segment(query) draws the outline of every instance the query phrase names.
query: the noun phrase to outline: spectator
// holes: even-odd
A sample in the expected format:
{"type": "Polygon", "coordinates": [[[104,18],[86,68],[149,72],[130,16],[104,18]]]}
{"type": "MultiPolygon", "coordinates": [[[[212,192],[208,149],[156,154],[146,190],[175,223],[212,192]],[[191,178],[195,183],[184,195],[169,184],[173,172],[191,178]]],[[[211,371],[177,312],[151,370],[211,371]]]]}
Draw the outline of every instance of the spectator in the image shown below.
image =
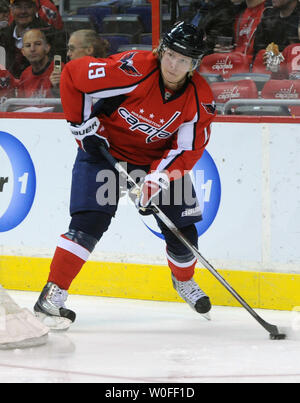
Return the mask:
{"type": "Polygon", "coordinates": [[[254,57],[261,49],[266,49],[269,44],[273,42],[279,47],[279,51],[283,51],[285,47],[294,42],[298,42],[298,29],[300,13],[300,6],[298,0],[272,0],[272,7],[266,8],[261,21],[257,29],[254,45],[254,57]]]}
{"type": "Polygon", "coordinates": [[[11,6],[11,11],[14,20],[12,24],[9,26],[0,30],[0,46],[4,47],[6,51],[6,68],[17,78],[19,78],[21,74],[29,64],[27,60],[23,55],[21,51],[22,47],[22,36],[26,30],[36,28],[43,29],[52,48],[56,54],[60,54],[65,62],[66,36],[64,32],[56,30],[52,27],[51,27],[40,18],[36,16],[37,11],[36,0],[10,0],[11,6]]]}
{"type": "Polygon", "coordinates": [[[249,55],[249,61],[252,61],[254,38],[257,26],[261,20],[262,14],[268,0],[213,0],[210,10],[202,23],[206,33],[206,37],[207,53],[236,51],[245,55],[249,55]],[[221,43],[228,38],[227,43],[221,43]]]}
{"type": "MultiPolygon", "coordinates": [[[[54,3],[50,0],[36,0],[37,9],[37,13],[39,17],[49,25],[53,26],[54,28],[58,30],[62,30],[63,28],[63,22],[58,10],[54,3]]],[[[13,15],[10,15],[10,23],[12,23],[13,19],[13,15]]]]}
{"type": "Polygon", "coordinates": [[[30,64],[30,66],[25,69],[21,75],[20,80],[18,95],[23,98],[46,98],[59,97],[59,88],[61,72],[54,71],[54,62],[49,58],[50,46],[47,41],[45,34],[40,29],[31,29],[33,30],[26,31],[23,37],[23,43],[22,52],[30,64]]]}
{"type": "Polygon", "coordinates": [[[205,31],[206,35],[206,44],[208,51],[207,53],[224,52],[232,51],[233,49],[234,25],[236,16],[242,12],[246,8],[246,4],[244,0],[238,0],[238,5],[236,0],[214,0],[205,18],[201,21],[201,25],[205,31]],[[221,43],[222,38],[228,38],[230,45],[224,48],[224,43],[221,43]]]}
{"type": "MultiPolygon", "coordinates": [[[[257,27],[261,20],[266,4],[266,0],[246,0],[247,7],[242,13],[237,16],[234,27],[235,37],[235,51],[236,51],[249,56],[249,60],[251,61],[253,56],[254,40],[255,35],[257,27]]],[[[237,3],[237,0],[231,0],[233,3],[237,3]]]]}
{"type": "Polygon", "coordinates": [[[9,16],[10,11],[8,3],[6,0],[0,0],[0,29],[4,28],[8,26],[9,16]]]}
{"type": "Polygon", "coordinates": [[[72,33],[69,40],[67,49],[68,49],[67,53],[68,59],[72,60],[77,59],[84,56],[92,56],[98,58],[103,58],[107,56],[107,52],[109,45],[107,41],[100,38],[96,31],[92,30],[79,30],[72,33]]]}

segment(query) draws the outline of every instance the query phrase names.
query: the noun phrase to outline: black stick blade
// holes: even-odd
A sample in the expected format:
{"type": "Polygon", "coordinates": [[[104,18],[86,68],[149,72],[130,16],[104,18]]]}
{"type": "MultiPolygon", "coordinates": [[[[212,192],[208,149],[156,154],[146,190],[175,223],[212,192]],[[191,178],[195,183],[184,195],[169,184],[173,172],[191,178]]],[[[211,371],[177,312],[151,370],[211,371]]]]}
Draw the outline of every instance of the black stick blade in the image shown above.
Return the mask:
{"type": "Polygon", "coordinates": [[[273,340],[282,340],[286,339],[287,335],[286,337],[286,334],[282,333],[274,334],[271,333],[270,335],[270,339],[273,340]]]}

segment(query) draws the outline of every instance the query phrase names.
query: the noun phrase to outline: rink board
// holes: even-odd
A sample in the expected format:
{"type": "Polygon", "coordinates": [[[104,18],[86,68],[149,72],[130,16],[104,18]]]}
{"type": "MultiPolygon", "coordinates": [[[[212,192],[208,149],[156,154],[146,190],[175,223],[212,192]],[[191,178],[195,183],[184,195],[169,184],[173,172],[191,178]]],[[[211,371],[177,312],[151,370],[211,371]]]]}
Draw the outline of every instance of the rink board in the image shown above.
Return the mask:
{"type": "MultiPolygon", "coordinates": [[[[299,121],[283,118],[278,122],[272,118],[259,118],[249,121],[241,117],[236,123],[219,119],[213,124],[211,140],[206,150],[217,168],[221,185],[221,197],[220,206],[212,222],[199,237],[199,250],[244,298],[255,307],[275,309],[291,309],[295,306],[300,306],[300,203],[299,168],[300,142],[299,121]]],[[[7,288],[25,290],[40,291],[47,279],[50,261],[55,249],[59,235],[67,231],[69,223],[69,205],[71,173],[77,148],[61,115],[52,120],[46,114],[27,117],[13,113],[10,117],[0,116],[0,282],[7,288]],[[13,153],[1,145],[4,134],[23,146],[21,158],[15,155],[17,148],[13,147],[13,153]],[[13,226],[9,229],[3,227],[3,218],[9,213],[13,226]],[[33,165],[36,174],[35,183],[30,182],[33,165]],[[13,161],[21,161],[24,166],[14,166],[13,161]]],[[[83,270],[73,284],[71,292],[78,294],[174,301],[179,299],[172,288],[169,270],[166,264],[164,242],[147,228],[148,223],[138,214],[134,206],[123,198],[115,218],[83,270]]],[[[199,267],[195,276],[202,287],[211,297],[215,305],[236,305],[235,301],[211,274],[199,267]]],[[[211,210],[210,189],[208,185],[216,179],[205,176],[203,186],[205,190],[204,215],[211,210]]]]}
{"type": "MultiPolygon", "coordinates": [[[[171,284],[170,271],[167,266],[118,263],[108,262],[88,262],[73,283],[70,289],[70,294],[137,299],[163,301],[182,301],[174,290],[171,284]]],[[[290,310],[300,306],[300,275],[296,274],[218,270],[228,283],[254,308],[285,310],[290,310]]],[[[48,276],[51,259],[1,256],[0,267],[0,282],[6,289],[33,291],[40,291],[44,286],[48,276]]],[[[228,306],[241,306],[222,285],[206,269],[196,268],[195,278],[206,293],[210,296],[213,305],[228,306]]]]}

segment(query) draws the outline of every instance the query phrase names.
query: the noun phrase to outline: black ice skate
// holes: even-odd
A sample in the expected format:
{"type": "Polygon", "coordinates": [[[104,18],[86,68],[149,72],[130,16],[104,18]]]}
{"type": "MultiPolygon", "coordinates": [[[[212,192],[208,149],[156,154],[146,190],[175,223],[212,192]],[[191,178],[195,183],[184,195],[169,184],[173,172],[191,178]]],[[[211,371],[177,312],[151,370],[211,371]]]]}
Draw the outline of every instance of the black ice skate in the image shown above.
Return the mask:
{"type": "Polygon", "coordinates": [[[70,326],[76,319],[76,313],[66,308],[64,303],[67,299],[68,295],[67,291],[59,288],[56,284],[50,282],[47,283],[34,307],[34,311],[37,318],[50,328],[52,330],[58,331],[62,331],[67,330],[70,326]]]}
{"type": "Polygon", "coordinates": [[[200,288],[197,283],[193,279],[186,281],[178,281],[172,273],[172,282],[174,288],[182,299],[186,302],[197,312],[201,314],[208,320],[210,320],[209,310],[211,310],[211,304],[209,298],[200,288]]]}

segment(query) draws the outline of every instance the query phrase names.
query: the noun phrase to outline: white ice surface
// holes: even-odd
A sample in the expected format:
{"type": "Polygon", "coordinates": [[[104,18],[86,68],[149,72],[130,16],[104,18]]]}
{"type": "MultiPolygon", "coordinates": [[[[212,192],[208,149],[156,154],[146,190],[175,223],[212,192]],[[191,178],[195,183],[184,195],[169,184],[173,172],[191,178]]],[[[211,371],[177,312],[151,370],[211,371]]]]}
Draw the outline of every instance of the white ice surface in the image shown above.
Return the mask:
{"type": "MultiPolygon", "coordinates": [[[[186,304],[78,296],[71,295],[68,300],[68,306],[77,312],[77,320],[67,333],[50,334],[47,345],[29,349],[0,351],[0,383],[20,382],[49,383],[155,383],[159,382],[176,383],[225,383],[238,382],[259,383],[275,383],[300,382],[300,341],[297,336],[290,340],[278,341],[269,340],[267,332],[242,308],[213,307],[211,323],[207,321],[190,309],[186,304]]],[[[276,325],[289,326],[293,318],[290,312],[260,310],[256,311],[267,321],[276,325]]],[[[32,308],[38,293],[9,291],[9,293],[21,307],[32,308]]]]}

